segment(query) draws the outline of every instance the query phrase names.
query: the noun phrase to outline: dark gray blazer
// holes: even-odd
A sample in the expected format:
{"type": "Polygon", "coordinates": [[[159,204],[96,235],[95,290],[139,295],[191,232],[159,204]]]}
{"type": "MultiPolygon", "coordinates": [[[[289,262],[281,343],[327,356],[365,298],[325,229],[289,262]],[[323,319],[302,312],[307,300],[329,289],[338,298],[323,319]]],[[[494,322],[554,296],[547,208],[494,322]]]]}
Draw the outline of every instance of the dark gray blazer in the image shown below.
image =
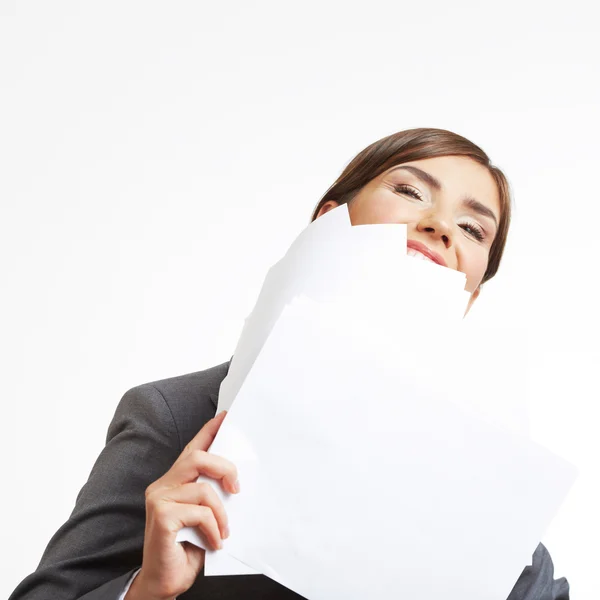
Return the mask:
{"type": "MultiPolygon", "coordinates": [[[[52,537],[36,570],[25,578],[14,591],[9,600],[117,600],[132,572],[141,566],[145,520],[145,488],[168,470],[187,444],[216,412],[219,387],[229,368],[227,362],[209,369],[136,386],[123,395],[108,429],[105,446],[94,464],[88,480],[79,492],[74,509],[68,519],[52,537]]],[[[201,572],[194,585],[178,600],[285,600],[302,597],[262,575],[214,577],[204,577],[201,572]]],[[[553,580],[553,564],[547,549],[540,543],[533,554],[532,565],[525,567],[508,600],[569,600],[569,584],[565,578],[553,580]]],[[[390,597],[402,596],[402,582],[399,577],[397,590],[390,590],[390,597]]]]}

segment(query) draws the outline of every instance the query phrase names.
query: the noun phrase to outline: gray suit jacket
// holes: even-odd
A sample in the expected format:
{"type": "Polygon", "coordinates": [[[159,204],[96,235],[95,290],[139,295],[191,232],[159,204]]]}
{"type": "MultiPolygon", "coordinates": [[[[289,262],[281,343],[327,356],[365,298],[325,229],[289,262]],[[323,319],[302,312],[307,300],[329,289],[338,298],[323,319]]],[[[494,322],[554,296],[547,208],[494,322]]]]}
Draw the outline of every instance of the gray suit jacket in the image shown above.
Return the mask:
{"type": "MultiPolygon", "coordinates": [[[[229,368],[228,362],[206,370],[140,385],[130,389],[122,397],[107,431],[106,445],[98,457],[85,484],[79,492],[74,509],[68,519],[51,538],[36,570],[25,578],[14,591],[8,600],[116,600],[133,572],[141,565],[145,522],[145,488],[168,470],[186,445],[216,412],[219,387],[229,368]]],[[[194,584],[179,600],[276,600],[301,599],[299,595],[262,575],[222,577],[204,577],[202,572],[194,584]]],[[[508,600],[569,600],[569,584],[565,578],[553,580],[553,564],[546,548],[540,543],[533,555],[532,565],[525,567],[508,600]]],[[[397,590],[390,590],[390,597],[402,596],[402,581],[399,577],[397,590]]]]}

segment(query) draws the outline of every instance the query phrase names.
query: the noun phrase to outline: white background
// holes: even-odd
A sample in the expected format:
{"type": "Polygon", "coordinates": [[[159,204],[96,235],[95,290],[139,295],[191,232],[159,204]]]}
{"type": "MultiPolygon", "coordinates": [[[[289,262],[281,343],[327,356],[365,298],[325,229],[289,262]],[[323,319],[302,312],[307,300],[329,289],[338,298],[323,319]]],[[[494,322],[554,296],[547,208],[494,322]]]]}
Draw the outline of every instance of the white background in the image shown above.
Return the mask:
{"type": "Polygon", "coordinates": [[[104,2],[0,2],[0,124],[2,437],[2,527],[0,597],[5,597],[35,568],[50,537],[67,518],[105,440],[106,431],[121,395],[133,385],[206,368],[228,360],[267,270],[308,222],[314,206],[351,158],[372,141],[402,129],[425,126],[448,128],[477,142],[506,173],[514,189],[516,216],[500,272],[485,288],[469,318],[521,323],[536,333],[529,392],[534,438],[579,466],[581,476],[543,540],[555,562],[555,577],[567,576],[575,599],[597,598],[600,442],[598,431],[598,227],[600,219],[597,166],[600,159],[599,70],[593,3],[377,2],[350,4],[338,2],[104,2]]]}

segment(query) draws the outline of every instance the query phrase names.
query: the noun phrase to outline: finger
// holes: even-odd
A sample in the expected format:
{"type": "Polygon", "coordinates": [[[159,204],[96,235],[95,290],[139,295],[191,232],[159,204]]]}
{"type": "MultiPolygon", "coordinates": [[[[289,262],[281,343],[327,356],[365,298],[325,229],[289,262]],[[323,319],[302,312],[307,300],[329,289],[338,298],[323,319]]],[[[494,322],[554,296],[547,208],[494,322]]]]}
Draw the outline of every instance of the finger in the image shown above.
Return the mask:
{"type": "Polygon", "coordinates": [[[220,536],[223,540],[229,536],[228,518],[223,504],[221,500],[211,484],[206,482],[200,483],[190,483],[167,490],[163,497],[164,500],[169,500],[184,504],[201,505],[206,506],[212,510],[218,525],[220,533],[220,536]]]}
{"type": "Polygon", "coordinates": [[[223,411],[207,422],[187,445],[182,454],[186,454],[197,449],[206,451],[212,443],[228,411],[223,411]]]}
{"type": "Polygon", "coordinates": [[[186,483],[195,482],[200,475],[204,475],[216,480],[220,481],[224,490],[230,493],[237,493],[239,489],[238,476],[237,469],[233,463],[222,457],[199,450],[195,450],[174,463],[170,470],[161,478],[161,488],[180,486],[186,483]]]}
{"type": "Polygon", "coordinates": [[[155,512],[155,518],[160,527],[171,534],[175,534],[184,527],[197,527],[201,536],[208,546],[214,549],[222,549],[222,541],[219,529],[214,513],[209,507],[191,504],[186,504],[175,502],[168,502],[163,505],[161,510],[155,512]]]}

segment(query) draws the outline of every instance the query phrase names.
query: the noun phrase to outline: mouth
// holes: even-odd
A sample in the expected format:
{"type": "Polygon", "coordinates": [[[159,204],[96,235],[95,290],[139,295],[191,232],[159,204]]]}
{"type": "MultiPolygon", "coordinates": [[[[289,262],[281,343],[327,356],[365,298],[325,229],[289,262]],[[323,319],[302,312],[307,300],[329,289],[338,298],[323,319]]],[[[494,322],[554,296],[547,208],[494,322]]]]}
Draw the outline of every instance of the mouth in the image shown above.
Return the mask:
{"type": "Polygon", "coordinates": [[[443,258],[437,253],[428,248],[425,244],[412,240],[407,240],[407,255],[415,258],[419,260],[429,261],[443,266],[447,266],[443,258]]]}

